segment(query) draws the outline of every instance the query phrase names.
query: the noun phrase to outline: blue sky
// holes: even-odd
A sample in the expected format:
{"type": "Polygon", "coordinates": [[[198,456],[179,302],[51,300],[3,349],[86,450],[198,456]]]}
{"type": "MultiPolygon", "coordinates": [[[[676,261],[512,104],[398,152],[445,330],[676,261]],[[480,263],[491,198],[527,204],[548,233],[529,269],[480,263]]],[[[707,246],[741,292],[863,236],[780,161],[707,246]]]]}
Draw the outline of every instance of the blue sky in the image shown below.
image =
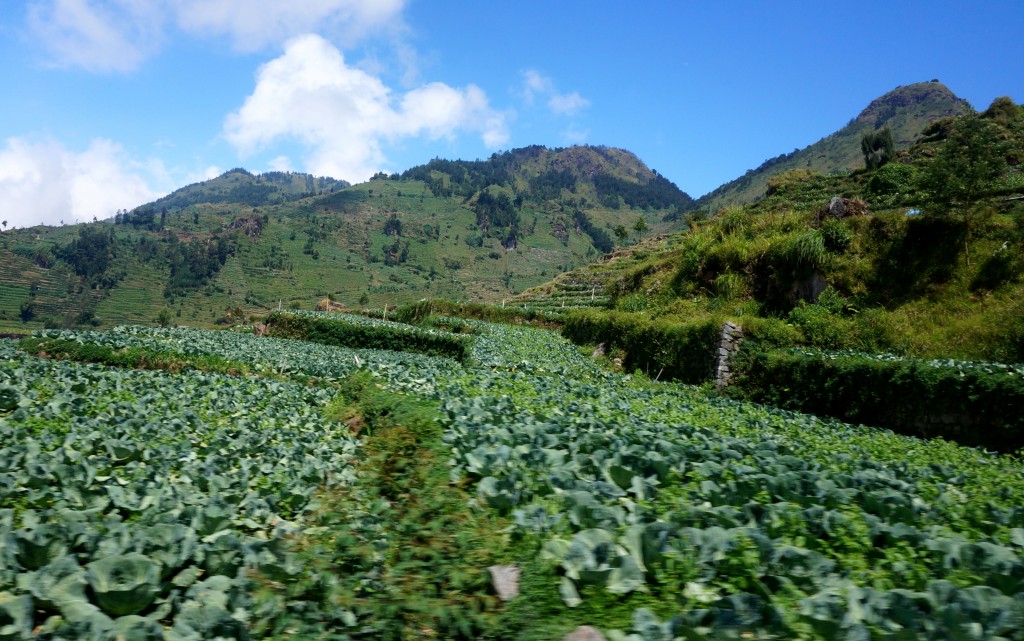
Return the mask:
{"type": "Polygon", "coordinates": [[[1019,1],[747,2],[520,0],[515,2],[414,0],[2,0],[0,8],[0,206],[0,217],[16,227],[104,218],[230,168],[303,171],[359,182],[378,170],[401,171],[435,157],[475,159],[518,146],[595,144],[626,148],[696,198],[771,157],[803,147],[842,127],[873,99],[903,84],[938,79],[980,110],[1003,94],[1024,103],[1024,3],[1019,1]]]}

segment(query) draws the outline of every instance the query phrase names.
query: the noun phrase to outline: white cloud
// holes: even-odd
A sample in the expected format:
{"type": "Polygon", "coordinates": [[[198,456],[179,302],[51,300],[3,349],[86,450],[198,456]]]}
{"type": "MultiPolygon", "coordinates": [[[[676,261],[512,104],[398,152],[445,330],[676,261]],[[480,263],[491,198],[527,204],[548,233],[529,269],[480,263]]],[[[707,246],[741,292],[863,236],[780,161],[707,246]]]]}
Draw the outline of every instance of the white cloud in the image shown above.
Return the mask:
{"type": "Polygon", "coordinates": [[[220,167],[215,165],[211,165],[206,168],[203,172],[200,180],[207,180],[212,179],[219,176],[223,174],[225,170],[220,167]]]}
{"type": "Polygon", "coordinates": [[[460,90],[441,83],[431,83],[412,90],[397,98],[379,78],[363,70],[347,65],[341,52],[326,40],[316,35],[306,35],[288,42],[283,55],[260,68],[254,90],[238,111],[228,115],[224,127],[224,136],[244,157],[282,140],[298,141],[307,148],[306,170],[319,175],[327,175],[355,182],[367,179],[385,164],[384,144],[407,138],[450,139],[463,132],[477,132],[488,147],[495,148],[508,141],[504,117],[490,107],[484,91],[473,85],[460,90]]]}
{"type": "Polygon", "coordinates": [[[153,200],[161,195],[149,186],[151,182],[160,180],[165,173],[160,163],[145,165],[133,162],[116,143],[103,139],[95,139],[85,151],[74,153],[55,141],[32,142],[22,138],[10,138],[0,150],[0,219],[7,220],[10,226],[24,227],[36,225],[81,222],[113,216],[117,209],[129,209],[153,200]]]}
{"type": "Polygon", "coordinates": [[[279,0],[32,0],[28,8],[28,24],[35,38],[50,55],[52,64],[63,67],[79,67],[96,72],[126,72],[134,70],[159,50],[172,25],[193,36],[218,37],[227,36],[237,50],[251,52],[284,42],[297,35],[313,32],[326,34],[345,47],[376,33],[400,34],[404,29],[401,14],[406,0],[304,0],[300,2],[283,2],[279,0]]]}
{"type": "Polygon", "coordinates": [[[150,3],[143,0],[40,0],[28,5],[28,23],[37,40],[50,52],[53,64],[64,67],[80,67],[92,72],[126,72],[137,68],[142,61],[157,50],[162,39],[162,11],[158,3],[150,3]]]}
{"type": "Polygon", "coordinates": [[[550,98],[548,102],[549,108],[555,113],[563,115],[573,115],[582,109],[587,107],[591,104],[588,99],[582,97],[577,91],[572,93],[555,95],[550,98]]]}
{"type": "Polygon", "coordinates": [[[555,91],[553,83],[550,78],[544,76],[535,70],[528,70],[523,73],[523,93],[525,101],[528,105],[532,105],[536,94],[549,94],[555,91]]]}
{"type": "Polygon", "coordinates": [[[550,111],[558,115],[571,116],[590,105],[590,101],[577,92],[565,93],[560,93],[552,79],[533,69],[522,72],[523,85],[521,90],[521,94],[526,104],[532,106],[538,96],[546,98],[546,104],[550,111]]]}
{"type": "Polygon", "coordinates": [[[203,168],[199,168],[183,171],[176,171],[166,180],[162,180],[154,183],[162,187],[166,187],[168,192],[174,189],[215,178],[223,174],[226,170],[216,165],[209,165],[203,168]]]}
{"type": "Polygon", "coordinates": [[[291,161],[287,156],[281,155],[270,160],[268,164],[271,170],[275,171],[288,172],[292,171],[291,161]]]}
{"type": "Polygon", "coordinates": [[[588,139],[590,133],[589,129],[579,129],[574,126],[570,126],[569,128],[562,132],[562,136],[563,140],[566,144],[573,145],[585,143],[588,139]]]}
{"type": "Polygon", "coordinates": [[[313,32],[327,33],[344,45],[357,41],[369,33],[399,29],[401,25],[400,15],[404,7],[405,0],[305,0],[298,2],[283,2],[279,0],[168,0],[175,14],[178,25],[189,33],[214,36],[227,35],[232,39],[236,48],[245,51],[255,51],[272,44],[279,43],[298,35],[313,32]]]}

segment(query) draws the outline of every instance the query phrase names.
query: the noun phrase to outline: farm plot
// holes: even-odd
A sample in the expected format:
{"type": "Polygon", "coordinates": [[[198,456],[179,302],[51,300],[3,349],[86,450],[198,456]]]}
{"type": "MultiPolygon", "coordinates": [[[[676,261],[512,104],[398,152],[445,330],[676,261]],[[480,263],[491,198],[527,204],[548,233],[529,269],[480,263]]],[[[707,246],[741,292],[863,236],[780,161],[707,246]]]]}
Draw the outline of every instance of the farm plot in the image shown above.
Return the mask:
{"type": "Polygon", "coordinates": [[[489,631],[493,638],[559,638],[578,624],[597,625],[617,638],[956,639],[1024,639],[1024,468],[1018,460],[940,441],[926,441],[751,404],[706,397],[700,389],[605,373],[555,334],[530,328],[461,321],[472,326],[475,340],[467,363],[392,352],[368,352],[222,332],[126,329],[97,335],[77,333],[83,341],[143,342],[175,351],[194,350],[254,364],[268,374],[337,381],[362,368],[387,385],[440,403],[443,448],[453,482],[475,496],[469,510],[498,514],[514,524],[506,533],[532,591],[507,605],[511,627],[489,631]]]}
{"type": "Polygon", "coordinates": [[[351,461],[357,445],[344,426],[324,422],[319,411],[333,396],[333,391],[276,380],[212,375],[193,371],[172,375],[161,372],[116,370],[85,364],[25,357],[0,341],[0,489],[0,621],[3,638],[170,638],[175,639],[242,638],[268,624],[250,605],[248,570],[275,579],[303,571],[283,538],[297,529],[314,506],[314,492],[323,487],[347,485],[355,479],[351,461]]]}
{"type": "Polygon", "coordinates": [[[282,377],[313,378],[327,382],[336,383],[357,372],[364,371],[385,381],[395,389],[435,398],[438,385],[462,372],[462,368],[450,359],[386,350],[344,348],[290,339],[262,337],[227,331],[214,331],[186,328],[161,328],[124,326],[101,332],[50,330],[37,332],[37,336],[44,338],[67,339],[119,349],[142,347],[187,355],[215,355],[231,361],[249,364],[261,375],[282,377]]]}
{"type": "MultiPolygon", "coordinates": [[[[667,638],[862,638],[867,639],[1024,638],[1024,469],[1017,460],[943,442],[923,440],[759,406],[704,397],[692,389],[671,385],[631,385],[621,377],[575,379],[506,374],[500,384],[483,375],[458,394],[445,395],[446,440],[452,447],[453,478],[474,480],[479,504],[512,516],[521,530],[545,539],[541,554],[560,574],[560,592],[566,604],[600,617],[611,603],[647,603],[670,618],[660,628],[667,638]]],[[[640,610],[638,626],[655,626],[649,612],[640,610]]]]}

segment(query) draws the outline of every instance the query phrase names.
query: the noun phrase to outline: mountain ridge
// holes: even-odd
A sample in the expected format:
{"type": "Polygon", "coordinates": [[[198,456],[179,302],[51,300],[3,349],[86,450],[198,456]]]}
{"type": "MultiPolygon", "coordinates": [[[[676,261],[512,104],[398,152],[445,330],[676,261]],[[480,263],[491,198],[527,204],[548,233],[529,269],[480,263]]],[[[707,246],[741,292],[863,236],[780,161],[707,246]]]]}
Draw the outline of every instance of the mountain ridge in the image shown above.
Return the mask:
{"type": "Polygon", "coordinates": [[[148,322],[165,310],[183,322],[204,325],[286,304],[308,308],[316,299],[332,297],[349,306],[396,304],[426,297],[497,302],[643,239],[684,229],[688,213],[702,205],[707,214],[711,196],[755,199],[764,196],[768,179],[814,153],[827,159],[846,154],[846,166],[860,162],[860,132],[888,124],[900,144],[919,135],[911,126],[928,124],[969,106],[939,82],[903,86],[876,99],[842,130],[797,153],[780,156],[697,201],[627,150],[593,145],[550,149],[538,145],[510,150],[472,161],[435,159],[397,174],[379,174],[359,185],[294,172],[251,173],[238,167],[208,181],[187,185],[158,200],[99,224],[9,231],[0,236],[0,324],[19,326],[19,318],[54,325],[148,322]],[[96,260],[84,258],[100,247],[96,260]]]}
{"type": "Polygon", "coordinates": [[[691,198],[624,149],[580,147],[549,150],[538,146],[499,153],[484,161],[433,161],[402,174],[379,174],[358,186],[305,174],[278,172],[258,175],[236,168],[210,180],[192,184],[110,220],[75,226],[11,230],[0,237],[0,322],[28,327],[151,322],[160,314],[174,322],[208,325],[282,305],[310,307],[321,298],[333,298],[350,306],[396,304],[427,296],[498,301],[644,235],[679,229],[691,198]]]}
{"type": "Polygon", "coordinates": [[[853,171],[863,167],[863,158],[860,149],[860,139],[865,132],[888,127],[892,132],[897,149],[906,149],[917,140],[927,125],[937,120],[973,112],[971,105],[937,80],[900,86],[873,100],[842,128],[803,148],[774,157],[697,199],[696,206],[713,213],[724,207],[752,202],[764,196],[771,178],[791,169],[805,168],[822,174],[853,171]]]}

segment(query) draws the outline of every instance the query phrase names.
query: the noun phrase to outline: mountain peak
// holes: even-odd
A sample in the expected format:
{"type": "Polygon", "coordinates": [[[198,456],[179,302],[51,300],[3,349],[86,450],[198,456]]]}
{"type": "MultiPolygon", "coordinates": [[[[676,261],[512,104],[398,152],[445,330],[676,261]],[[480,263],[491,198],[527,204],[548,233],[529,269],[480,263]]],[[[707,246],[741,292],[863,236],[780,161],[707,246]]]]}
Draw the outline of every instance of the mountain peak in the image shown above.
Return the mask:
{"type": "Polygon", "coordinates": [[[957,96],[947,87],[937,79],[898,87],[871,102],[857,117],[853,123],[880,128],[891,124],[890,121],[908,111],[919,109],[927,109],[930,114],[937,118],[959,115],[973,110],[969,102],[957,96]]]}
{"type": "Polygon", "coordinates": [[[967,101],[958,97],[938,80],[932,80],[898,87],[873,101],[843,128],[802,149],[767,160],[759,167],[701,197],[697,202],[698,207],[714,211],[724,207],[752,202],[764,196],[769,179],[788,170],[804,168],[824,174],[851,171],[864,166],[860,144],[861,138],[866,131],[887,127],[891,130],[897,148],[906,148],[915,142],[927,125],[942,118],[970,113],[973,109],[967,101]]]}

